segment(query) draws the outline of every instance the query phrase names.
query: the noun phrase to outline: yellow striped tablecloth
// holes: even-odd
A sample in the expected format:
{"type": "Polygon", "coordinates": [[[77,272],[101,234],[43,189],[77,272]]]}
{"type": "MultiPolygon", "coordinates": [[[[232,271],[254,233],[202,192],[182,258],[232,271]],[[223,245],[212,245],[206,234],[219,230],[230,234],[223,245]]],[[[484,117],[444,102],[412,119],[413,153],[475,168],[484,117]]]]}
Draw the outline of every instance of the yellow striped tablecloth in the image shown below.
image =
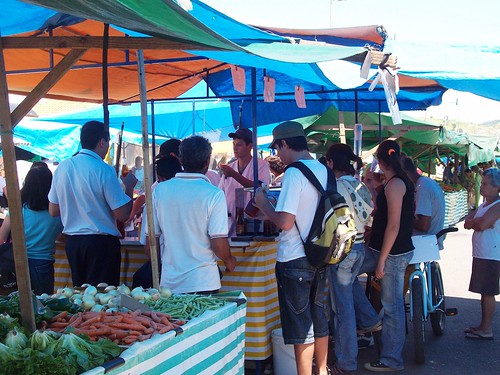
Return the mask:
{"type": "MultiPolygon", "coordinates": [[[[247,298],[247,313],[245,339],[245,360],[263,360],[271,356],[272,352],[271,332],[280,327],[279,307],[275,274],[277,242],[256,242],[244,243],[248,246],[232,242],[231,252],[237,259],[236,269],[230,273],[225,272],[221,282],[223,291],[241,290],[247,298]]],[[[220,268],[224,270],[223,262],[219,262],[220,268]]]]}
{"type": "MultiPolygon", "coordinates": [[[[144,247],[137,241],[126,241],[122,240],[121,253],[121,266],[120,283],[123,283],[130,287],[132,287],[133,275],[148,259],[144,251],[144,247]]],[[[64,243],[57,243],[56,245],[54,271],[55,273],[55,279],[54,286],[55,290],[69,286],[73,286],[71,275],[71,271],[69,266],[64,248],[64,243]]]]}

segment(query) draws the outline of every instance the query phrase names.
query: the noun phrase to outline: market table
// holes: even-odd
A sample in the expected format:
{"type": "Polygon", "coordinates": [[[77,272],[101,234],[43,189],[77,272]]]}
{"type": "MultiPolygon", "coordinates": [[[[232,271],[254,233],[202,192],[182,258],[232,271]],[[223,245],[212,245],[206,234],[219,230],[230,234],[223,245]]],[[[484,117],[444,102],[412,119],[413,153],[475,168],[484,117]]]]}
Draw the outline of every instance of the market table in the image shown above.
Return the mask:
{"type": "Polygon", "coordinates": [[[464,189],[458,191],[452,192],[444,192],[445,200],[445,221],[444,226],[445,228],[453,225],[457,223],[465,217],[468,213],[468,208],[467,191],[464,189]]]}
{"type": "Polygon", "coordinates": [[[232,301],[219,309],[212,311],[207,311],[201,316],[190,321],[182,327],[182,333],[172,331],[161,335],[157,334],[145,341],[136,343],[122,353],[120,357],[84,373],[86,375],[94,375],[109,374],[114,375],[137,374],[169,374],[173,375],[188,374],[206,375],[223,374],[244,374],[244,356],[246,309],[246,299],[244,294],[240,292],[234,292],[232,301]]]}
{"type": "MultiPolygon", "coordinates": [[[[139,241],[133,240],[121,239],[121,261],[120,284],[124,283],[130,287],[132,285],[133,275],[148,259],[144,251],[144,246],[139,241]]],[[[68,286],[73,286],[70,267],[65,252],[63,243],[56,243],[54,270],[55,276],[54,288],[56,289],[68,286]]]]}
{"type": "MultiPolygon", "coordinates": [[[[271,356],[272,350],[271,332],[280,327],[279,309],[275,271],[277,243],[273,240],[262,241],[256,240],[239,242],[231,241],[231,251],[237,260],[236,269],[230,273],[224,272],[221,291],[228,291],[239,290],[243,291],[247,299],[247,319],[245,337],[245,359],[250,360],[264,360],[271,356]]],[[[224,269],[222,261],[220,263],[221,269],[224,269]]]]}

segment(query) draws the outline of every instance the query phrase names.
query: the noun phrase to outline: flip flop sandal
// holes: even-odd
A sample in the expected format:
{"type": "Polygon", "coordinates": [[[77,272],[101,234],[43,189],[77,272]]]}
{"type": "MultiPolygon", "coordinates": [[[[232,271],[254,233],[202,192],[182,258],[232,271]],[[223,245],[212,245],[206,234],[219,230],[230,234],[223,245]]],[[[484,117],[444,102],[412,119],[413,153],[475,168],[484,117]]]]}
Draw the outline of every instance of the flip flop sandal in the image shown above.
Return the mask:
{"type": "Polygon", "coordinates": [[[494,339],[493,334],[488,334],[481,331],[476,331],[472,332],[466,333],[465,337],[469,339],[480,340],[492,340],[494,339]]]}
{"type": "Polygon", "coordinates": [[[346,371],[345,371],[340,368],[339,368],[336,364],[330,367],[329,368],[329,374],[343,374],[348,372],[346,371]]]}
{"type": "Polygon", "coordinates": [[[466,328],[464,331],[464,333],[473,333],[477,331],[479,329],[476,327],[471,326],[471,327],[466,328]]]}

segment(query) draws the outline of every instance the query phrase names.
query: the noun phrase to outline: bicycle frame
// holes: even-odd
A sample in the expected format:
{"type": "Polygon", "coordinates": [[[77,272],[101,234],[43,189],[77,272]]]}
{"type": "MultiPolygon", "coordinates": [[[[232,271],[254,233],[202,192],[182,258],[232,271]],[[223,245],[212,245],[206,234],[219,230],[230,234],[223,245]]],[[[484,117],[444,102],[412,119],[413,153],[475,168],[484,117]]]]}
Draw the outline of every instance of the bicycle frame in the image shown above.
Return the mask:
{"type": "Polygon", "coordinates": [[[426,321],[430,313],[437,311],[443,300],[442,296],[436,305],[433,304],[432,299],[432,295],[429,291],[433,291],[432,279],[430,276],[431,261],[427,261],[419,264],[415,264],[415,271],[411,274],[409,278],[410,298],[410,320],[413,320],[413,307],[412,303],[413,295],[411,285],[414,278],[419,278],[422,284],[423,312],[425,322],[426,321]]]}

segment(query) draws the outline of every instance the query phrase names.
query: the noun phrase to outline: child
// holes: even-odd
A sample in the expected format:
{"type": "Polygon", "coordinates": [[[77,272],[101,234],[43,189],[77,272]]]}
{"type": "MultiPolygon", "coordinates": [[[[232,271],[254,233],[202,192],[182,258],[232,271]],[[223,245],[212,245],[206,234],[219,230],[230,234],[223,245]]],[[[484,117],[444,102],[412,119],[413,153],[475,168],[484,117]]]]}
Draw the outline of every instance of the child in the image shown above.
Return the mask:
{"type": "Polygon", "coordinates": [[[500,195],[500,173],[498,168],[490,168],[484,171],[480,191],[485,200],[478,208],[470,213],[465,221],[464,229],[474,229],[472,240],[473,248],[473,259],[472,272],[469,291],[481,294],[481,301],[482,317],[479,325],[470,327],[465,330],[466,338],[472,339],[489,340],[493,339],[492,325],[495,308],[495,295],[499,295],[500,263],[500,249],[499,245],[500,235],[500,195]]]}

